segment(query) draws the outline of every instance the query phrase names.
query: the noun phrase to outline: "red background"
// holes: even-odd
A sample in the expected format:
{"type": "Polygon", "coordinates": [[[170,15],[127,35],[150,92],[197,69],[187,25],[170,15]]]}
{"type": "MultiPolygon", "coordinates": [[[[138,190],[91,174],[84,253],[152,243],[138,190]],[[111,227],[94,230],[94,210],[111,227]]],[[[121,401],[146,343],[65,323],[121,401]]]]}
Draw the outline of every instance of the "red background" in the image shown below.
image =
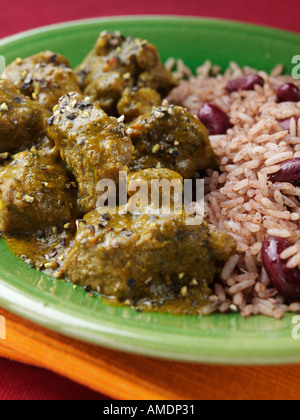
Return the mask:
{"type": "Polygon", "coordinates": [[[11,1],[2,1],[0,16],[0,37],[4,36],[39,26],[70,20],[93,17],[115,15],[152,14],[170,14],[215,17],[248,22],[272,26],[298,32],[300,31],[299,18],[299,0],[198,0],[152,0],[148,1],[136,0],[115,0],[111,1],[91,0],[53,0],[45,2],[38,0],[15,0],[11,1]]]}
{"type": "MultiPolygon", "coordinates": [[[[191,0],[187,1],[171,0],[151,0],[147,2],[135,0],[117,0],[111,1],[89,0],[52,0],[44,3],[40,0],[16,0],[2,2],[0,14],[0,38],[4,37],[18,32],[40,26],[71,20],[101,16],[147,14],[161,14],[203,16],[235,20],[271,26],[296,32],[300,32],[299,17],[299,0],[243,0],[191,0]]],[[[30,367],[0,359],[0,400],[9,399],[66,399],[70,400],[83,399],[103,399],[104,397],[74,383],[44,370],[30,367]]]]}

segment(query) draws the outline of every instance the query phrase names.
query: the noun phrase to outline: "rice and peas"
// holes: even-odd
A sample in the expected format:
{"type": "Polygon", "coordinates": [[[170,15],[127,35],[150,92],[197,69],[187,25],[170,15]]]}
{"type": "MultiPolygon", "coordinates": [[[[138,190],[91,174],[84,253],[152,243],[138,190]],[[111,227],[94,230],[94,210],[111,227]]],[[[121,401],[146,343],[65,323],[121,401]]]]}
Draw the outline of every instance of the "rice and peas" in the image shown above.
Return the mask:
{"type": "Polygon", "coordinates": [[[233,128],[229,129],[226,135],[210,135],[211,145],[222,160],[219,170],[208,170],[205,180],[206,203],[205,212],[206,220],[212,230],[220,230],[230,234],[237,240],[237,253],[230,258],[223,269],[220,282],[215,283],[213,295],[206,312],[240,312],[245,317],[259,313],[281,319],[285,312],[300,312],[300,302],[289,303],[273,286],[262,264],[262,244],[266,237],[274,236],[288,240],[291,246],[281,254],[282,261],[290,268],[300,267],[300,189],[287,182],[275,183],[268,181],[268,176],[279,171],[281,163],[294,158],[300,158],[300,102],[277,102],[276,90],[285,83],[292,83],[300,88],[300,80],[296,81],[289,76],[282,74],[284,70],[282,65],[276,66],[270,74],[247,67],[241,68],[235,63],[231,63],[226,72],[221,75],[220,68],[207,61],[197,69],[197,78],[184,64],[182,60],[169,59],[166,65],[170,70],[177,64],[174,76],[180,81],[180,85],[172,91],[168,99],[172,103],[180,104],[197,116],[201,104],[208,103],[216,105],[229,115],[233,128]],[[229,92],[225,89],[229,81],[236,79],[246,74],[257,74],[264,79],[264,86],[255,85],[254,90],[229,92]],[[279,122],[290,118],[289,130],[282,129],[279,122]]]}

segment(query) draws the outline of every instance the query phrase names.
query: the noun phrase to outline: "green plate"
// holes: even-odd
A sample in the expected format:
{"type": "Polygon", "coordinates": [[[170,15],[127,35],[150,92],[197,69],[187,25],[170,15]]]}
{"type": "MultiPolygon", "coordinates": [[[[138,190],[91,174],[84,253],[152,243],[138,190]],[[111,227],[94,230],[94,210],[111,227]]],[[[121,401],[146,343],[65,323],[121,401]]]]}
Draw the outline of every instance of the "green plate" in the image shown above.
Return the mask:
{"type": "MultiPolygon", "coordinates": [[[[98,298],[89,298],[81,288],[73,290],[72,285],[52,278],[30,268],[11,254],[4,242],[0,240],[0,305],[10,311],[41,325],[69,336],[100,345],[141,354],[181,360],[218,363],[257,364],[300,362],[300,342],[292,339],[292,314],[286,315],[283,320],[275,320],[260,316],[244,319],[238,314],[224,315],[218,314],[206,317],[190,316],[178,316],[150,313],[138,313],[129,308],[108,306],[98,298]]],[[[292,69],[292,56],[299,54],[300,35],[254,26],[237,23],[202,19],[154,17],[135,17],[133,18],[101,19],[69,23],[35,30],[0,41],[0,54],[4,56],[8,63],[17,57],[24,57],[48,49],[64,54],[70,58],[73,65],[77,65],[93,45],[101,30],[119,30],[126,35],[144,37],[158,46],[163,60],[171,56],[181,58],[194,69],[205,60],[209,59],[225,68],[232,59],[243,65],[247,65],[269,71],[278,62],[284,63],[288,72],[292,69]]]]}

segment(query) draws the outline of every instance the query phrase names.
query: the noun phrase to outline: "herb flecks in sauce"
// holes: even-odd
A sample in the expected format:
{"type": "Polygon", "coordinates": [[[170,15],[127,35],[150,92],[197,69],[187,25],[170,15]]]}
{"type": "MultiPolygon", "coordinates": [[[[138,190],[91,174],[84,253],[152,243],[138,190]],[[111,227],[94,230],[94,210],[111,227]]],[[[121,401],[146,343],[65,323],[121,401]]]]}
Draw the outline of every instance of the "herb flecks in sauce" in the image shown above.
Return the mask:
{"type": "Polygon", "coordinates": [[[192,178],[199,171],[218,166],[219,160],[212,150],[206,130],[200,122],[183,108],[169,104],[163,99],[177,83],[162,64],[157,49],[145,40],[124,37],[119,33],[102,32],[94,48],[74,73],[71,69],[67,58],[49,51],[23,59],[18,59],[6,68],[5,79],[0,81],[0,229],[12,251],[33,268],[44,271],[58,278],[64,278],[86,288],[88,298],[97,293],[112,304],[119,303],[135,307],[137,311],[151,310],[185,314],[201,312],[201,308],[209,302],[210,288],[224,263],[235,250],[236,244],[232,238],[219,232],[210,233],[207,224],[187,226],[186,215],[153,216],[143,212],[133,215],[99,213],[96,209],[99,194],[97,182],[107,178],[118,183],[120,171],[127,172],[131,180],[174,179],[192,178]]]}

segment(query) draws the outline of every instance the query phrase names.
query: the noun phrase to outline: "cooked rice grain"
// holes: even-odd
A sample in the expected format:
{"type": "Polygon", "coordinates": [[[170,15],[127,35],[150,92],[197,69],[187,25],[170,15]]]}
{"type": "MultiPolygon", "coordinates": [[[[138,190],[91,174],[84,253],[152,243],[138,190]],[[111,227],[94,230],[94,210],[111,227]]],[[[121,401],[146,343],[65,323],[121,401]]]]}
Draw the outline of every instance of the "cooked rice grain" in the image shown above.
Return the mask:
{"type": "MultiPolygon", "coordinates": [[[[300,156],[300,103],[285,102],[277,104],[276,91],[282,83],[293,83],[300,87],[300,80],[296,81],[283,74],[283,67],[280,63],[272,70],[271,75],[247,67],[243,68],[232,62],[224,74],[209,61],[197,69],[197,77],[193,76],[183,62],[179,60],[175,76],[181,81],[179,86],[172,91],[168,100],[186,107],[195,116],[203,103],[212,103],[222,108],[229,115],[234,127],[224,135],[211,136],[211,143],[216,153],[220,156],[221,164],[219,171],[208,170],[205,181],[206,201],[205,216],[211,229],[224,231],[232,235],[238,241],[237,253],[230,258],[224,266],[221,275],[222,284],[215,283],[215,301],[207,309],[208,314],[217,309],[222,313],[239,310],[244,317],[259,314],[281,318],[286,311],[300,312],[300,303],[285,304],[284,298],[274,289],[262,265],[261,248],[266,235],[273,235],[288,239],[292,245],[281,256],[290,268],[300,267],[300,188],[288,183],[270,183],[267,176],[278,171],[283,161],[300,156]],[[245,74],[258,73],[265,81],[264,87],[256,86],[254,90],[228,93],[226,89],[227,82],[245,74]],[[291,117],[299,117],[298,123],[292,118],[289,131],[283,131],[278,122],[291,117]],[[211,78],[211,74],[218,75],[211,78]]],[[[176,62],[172,59],[168,61],[168,68],[173,68],[176,62]]]]}

